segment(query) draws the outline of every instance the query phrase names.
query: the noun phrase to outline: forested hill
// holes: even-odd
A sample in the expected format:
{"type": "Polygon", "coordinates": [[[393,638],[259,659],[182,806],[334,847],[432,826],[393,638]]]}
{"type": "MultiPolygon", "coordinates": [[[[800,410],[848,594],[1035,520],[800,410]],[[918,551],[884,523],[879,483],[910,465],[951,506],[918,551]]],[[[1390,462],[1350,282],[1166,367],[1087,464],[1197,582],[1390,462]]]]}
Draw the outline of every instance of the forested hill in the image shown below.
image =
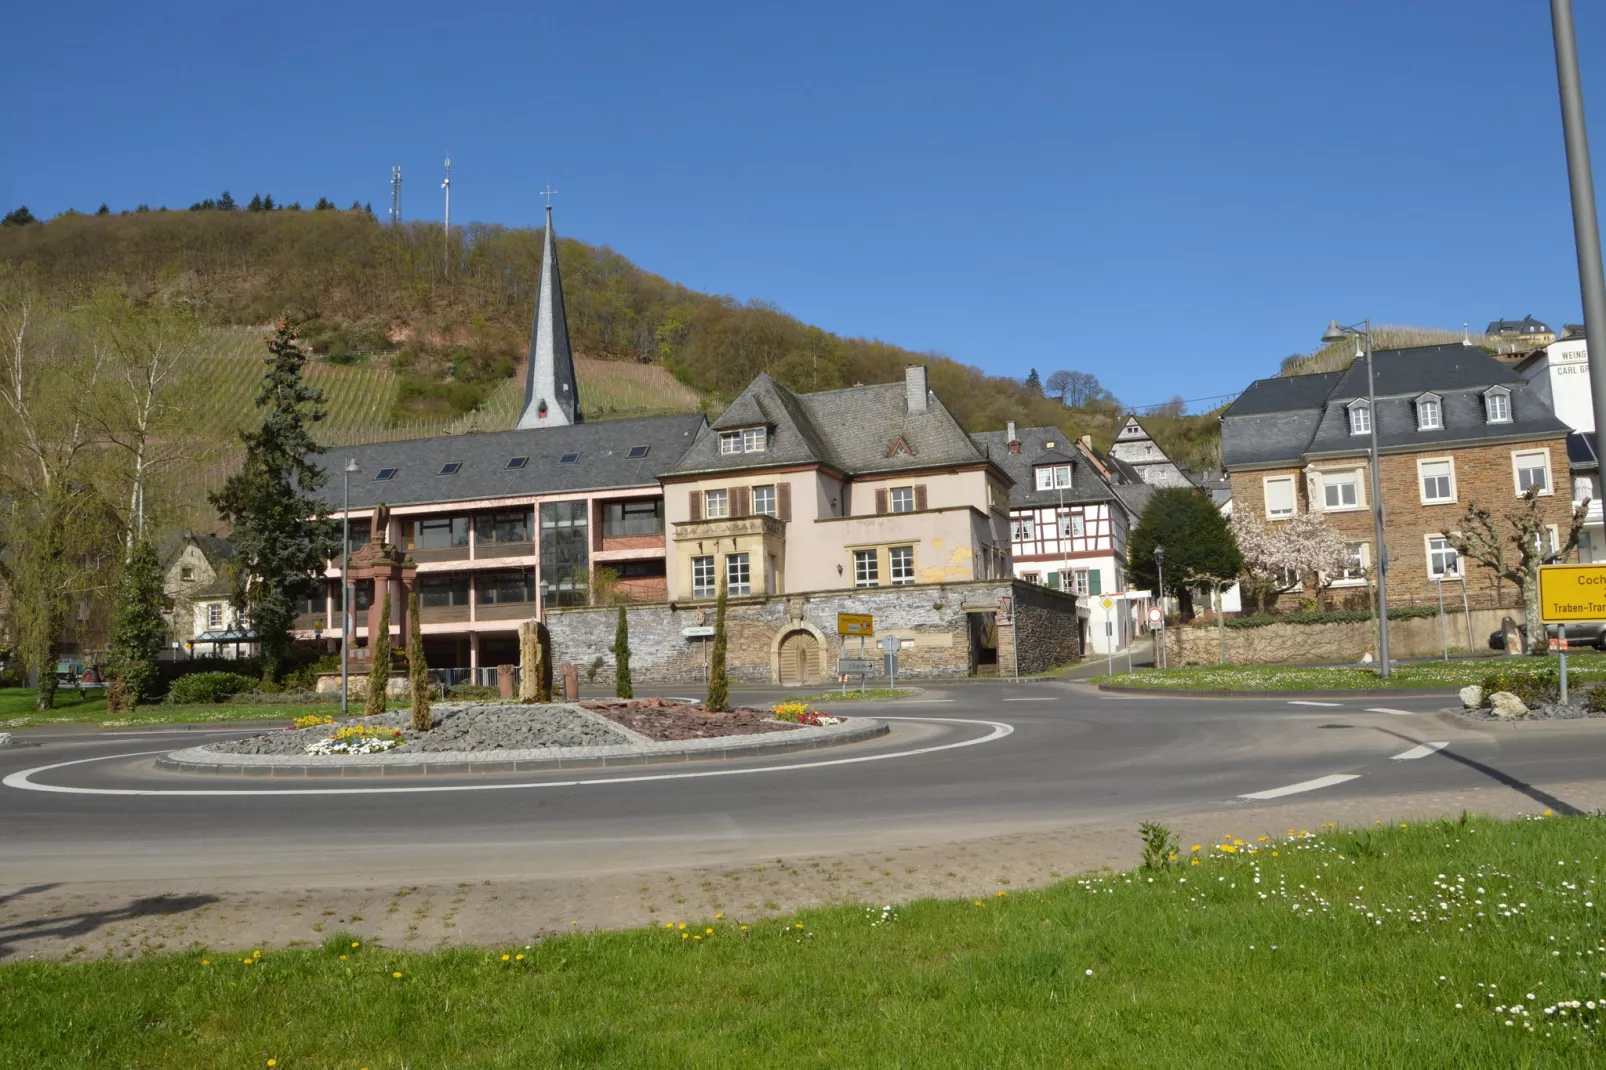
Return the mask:
{"type": "MultiPolygon", "coordinates": [[[[365,210],[253,211],[212,209],[67,216],[47,222],[0,226],[0,262],[28,266],[41,290],[65,304],[107,287],[141,298],[180,291],[200,300],[208,319],[218,325],[261,325],[286,312],[305,322],[303,334],[321,358],[334,363],[382,360],[392,365],[400,385],[393,419],[438,418],[477,409],[514,374],[527,349],[541,246],[540,230],[476,224],[453,229],[448,242],[439,223],[380,224],[365,210]]],[[[1001,428],[1011,418],[1023,425],[1055,425],[1108,443],[1120,408],[1111,398],[1070,408],[1036,388],[952,360],[876,341],[841,337],[802,322],[767,304],[699,293],[644,270],[612,250],[564,237],[558,248],[573,348],[586,357],[661,365],[715,406],[736,394],[760,369],[800,392],[897,380],[909,362],[927,363],[933,387],[969,430],[1001,428]]],[[[1213,418],[1156,420],[1155,434],[1197,467],[1211,462],[1213,418]]]]}

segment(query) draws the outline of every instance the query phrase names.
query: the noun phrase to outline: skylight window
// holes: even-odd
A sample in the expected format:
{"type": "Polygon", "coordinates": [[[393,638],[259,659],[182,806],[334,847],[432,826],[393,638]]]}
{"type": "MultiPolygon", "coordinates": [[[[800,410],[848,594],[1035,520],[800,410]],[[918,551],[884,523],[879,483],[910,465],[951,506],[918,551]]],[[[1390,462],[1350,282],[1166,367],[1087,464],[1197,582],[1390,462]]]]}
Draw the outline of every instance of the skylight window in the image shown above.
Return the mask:
{"type": "Polygon", "coordinates": [[[632,459],[646,457],[649,451],[649,447],[645,445],[637,445],[629,448],[627,456],[632,459]]]}
{"type": "Polygon", "coordinates": [[[389,467],[385,468],[381,468],[376,474],[374,478],[377,481],[386,481],[392,479],[397,473],[399,469],[395,467],[389,467]]]}
{"type": "Polygon", "coordinates": [[[559,460],[559,464],[572,464],[577,462],[580,457],[580,453],[569,453],[561,456],[559,460]]]}
{"type": "Polygon", "coordinates": [[[526,467],[529,460],[529,456],[519,456],[510,458],[505,467],[509,470],[518,470],[526,467]]]}
{"type": "Polygon", "coordinates": [[[455,474],[462,468],[462,462],[455,461],[445,463],[440,470],[440,474],[445,475],[450,475],[455,474]]]}

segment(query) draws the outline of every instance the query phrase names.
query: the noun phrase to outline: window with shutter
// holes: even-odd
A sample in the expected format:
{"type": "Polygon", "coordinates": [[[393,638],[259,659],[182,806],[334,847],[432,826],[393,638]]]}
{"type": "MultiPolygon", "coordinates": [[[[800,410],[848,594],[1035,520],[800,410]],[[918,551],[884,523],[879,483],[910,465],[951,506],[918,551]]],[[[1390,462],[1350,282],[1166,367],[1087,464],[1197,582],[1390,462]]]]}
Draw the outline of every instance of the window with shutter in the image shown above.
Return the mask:
{"type": "Polygon", "coordinates": [[[689,492],[689,519],[693,521],[697,521],[702,519],[702,495],[700,491],[694,489],[689,492]]]}
{"type": "Polygon", "coordinates": [[[735,517],[744,517],[749,516],[750,488],[744,486],[731,488],[731,515],[735,517]]]}
{"type": "Polygon", "coordinates": [[[791,521],[791,489],[789,483],[779,483],[777,487],[777,518],[782,521],[791,521]]]}
{"type": "Polygon", "coordinates": [[[1102,593],[1101,589],[1102,575],[1101,570],[1093,569],[1088,572],[1088,593],[1091,595],[1097,595],[1102,593]]]}
{"type": "Polygon", "coordinates": [[[878,515],[887,513],[887,492],[885,488],[880,488],[875,491],[875,511],[878,515]]]}
{"type": "Polygon", "coordinates": [[[917,511],[922,511],[928,509],[928,500],[927,485],[921,484],[917,484],[914,488],[914,506],[917,511]]]}

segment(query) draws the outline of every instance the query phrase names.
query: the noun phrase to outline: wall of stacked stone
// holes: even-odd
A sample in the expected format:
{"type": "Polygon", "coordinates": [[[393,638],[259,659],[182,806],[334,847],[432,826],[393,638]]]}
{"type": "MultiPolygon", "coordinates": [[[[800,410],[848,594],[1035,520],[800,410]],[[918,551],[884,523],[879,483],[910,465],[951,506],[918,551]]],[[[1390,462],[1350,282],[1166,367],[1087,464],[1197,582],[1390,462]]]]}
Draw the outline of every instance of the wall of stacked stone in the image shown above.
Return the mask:
{"type": "Polygon", "coordinates": [[[999,629],[999,667],[1002,674],[1016,670],[1013,661],[1015,645],[1019,643],[1021,653],[1018,671],[1022,675],[1038,673],[1081,657],[1081,631],[1076,613],[1077,601],[1075,596],[1037,585],[1021,583],[1015,587],[1015,627],[999,629]]]}
{"type": "MultiPolygon", "coordinates": [[[[761,684],[774,681],[774,654],[779,637],[796,630],[810,630],[820,637],[824,676],[833,678],[841,644],[836,633],[838,613],[871,614],[878,636],[897,635],[905,641],[899,655],[899,674],[914,679],[964,678],[971,669],[970,613],[996,611],[1002,594],[1015,594],[1018,617],[1025,607],[1023,672],[1061,659],[1076,645],[1075,598],[1011,580],[823,592],[790,596],[729,598],[727,609],[727,672],[734,681],[761,684]]],[[[686,639],[682,629],[713,625],[715,610],[711,602],[628,605],[632,676],[639,681],[702,684],[711,639],[686,639]]],[[[618,609],[610,606],[549,609],[546,614],[556,662],[589,667],[599,655],[604,659],[595,680],[612,684],[615,666],[612,652],[618,609]]],[[[858,656],[858,639],[847,640],[848,656],[858,656]]],[[[880,650],[867,641],[867,655],[880,662],[880,650]]],[[[999,629],[1002,644],[1010,629],[999,629]]]]}
{"type": "MultiPolygon", "coordinates": [[[[1341,663],[1358,661],[1368,652],[1377,657],[1377,628],[1374,620],[1318,624],[1277,623],[1255,628],[1225,628],[1227,665],[1341,663]]],[[[1451,654],[1468,652],[1466,615],[1457,612],[1446,614],[1443,635],[1438,616],[1390,621],[1390,650],[1392,659],[1441,657],[1446,633],[1451,654]]],[[[1166,646],[1169,666],[1216,665],[1220,658],[1220,636],[1214,624],[1167,627],[1166,646]]],[[[1473,653],[1490,655],[1488,639],[1508,616],[1520,623],[1524,617],[1519,609],[1473,609],[1472,616],[1473,653]]]]}

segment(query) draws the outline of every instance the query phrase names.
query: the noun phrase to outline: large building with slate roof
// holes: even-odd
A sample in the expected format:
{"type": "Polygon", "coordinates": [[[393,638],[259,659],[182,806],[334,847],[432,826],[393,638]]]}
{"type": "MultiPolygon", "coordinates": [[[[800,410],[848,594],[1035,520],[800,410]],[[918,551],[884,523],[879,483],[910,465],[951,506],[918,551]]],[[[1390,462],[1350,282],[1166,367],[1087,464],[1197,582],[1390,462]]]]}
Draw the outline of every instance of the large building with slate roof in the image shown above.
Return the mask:
{"type": "MultiPolygon", "coordinates": [[[[1473,602],[1495,605],[1503,595],[1490,570],[1460,562],[1442,532],[1453,529],[1471,502],[1491,509],[1497,517],[1520,506],[1523,493],[1535,486],[1553,540],[1566,538],[1572,498],[1566,440],[1569,430],[1522,375],[1473,346],[1454,344],[1379,351],[1375,355],[1376,413],[1369,404],[1366,362],[1359,360],[1343,371],[1257,380],[1222,414],[1223,465],[1231,477],[1234,509],[1273,525],[1303,512],[1321,513],[1345,536],[1352,565],[1332,583],[1331,599],[1365,605],[1375,551],[1368,461],[1372,424],[1376,420],[1391,599],[1409,603],[1437,600],[1437,579],[1466,580],[1473,602]]],[[[1294,586],[1281,597],[1291,601],[1316,593],[1294,586]]]]}

